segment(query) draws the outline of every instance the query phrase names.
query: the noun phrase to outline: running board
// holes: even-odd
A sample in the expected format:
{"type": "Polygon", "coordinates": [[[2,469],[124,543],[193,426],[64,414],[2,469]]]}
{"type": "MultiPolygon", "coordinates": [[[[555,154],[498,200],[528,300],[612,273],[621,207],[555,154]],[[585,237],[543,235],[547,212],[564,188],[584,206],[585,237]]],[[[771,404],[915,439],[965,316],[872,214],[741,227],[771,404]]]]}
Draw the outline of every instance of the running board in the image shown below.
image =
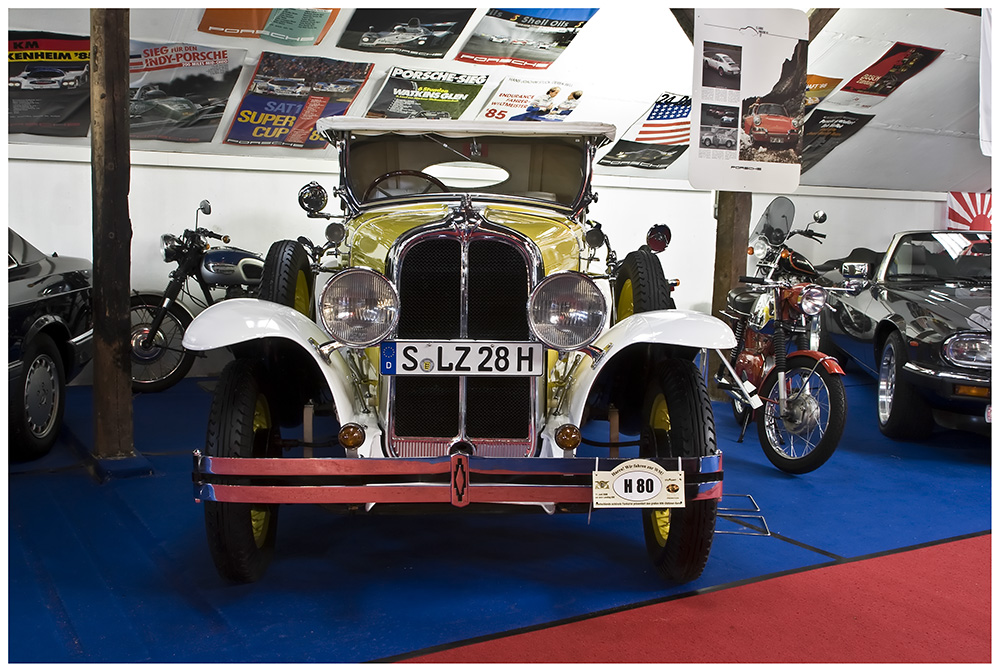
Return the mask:
{"type": "Polygon", "coordinates": [[[734,524],[744,529],[726,530],[716,529],[715,534],[726,534],[771,537],[771,532],[754,498],[750,494],[743,495],[724,493],[720,500],[720,504],[727,498],[737,497],[748,499],[748,508],[725,507],[720,505],[718,508],[718,517],[734,524]],[[757,525],[752,524],[748,521],[756,521],[757,525]]]}

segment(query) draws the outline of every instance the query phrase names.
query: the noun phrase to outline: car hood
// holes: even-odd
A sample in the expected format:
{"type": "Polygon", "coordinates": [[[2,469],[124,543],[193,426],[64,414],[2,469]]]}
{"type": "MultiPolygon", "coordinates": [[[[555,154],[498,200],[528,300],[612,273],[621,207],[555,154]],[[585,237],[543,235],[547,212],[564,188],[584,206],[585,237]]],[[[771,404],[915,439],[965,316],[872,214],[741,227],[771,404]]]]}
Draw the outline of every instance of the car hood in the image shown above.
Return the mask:
{"type": "Polygon", "coordinates": [[[906,282],[887,285],[888,297],[890,301],[906,306],[914,317],[929,314],[949,324],[958,330],[980,330],[991,331],[991,285],[980,285],[969,283],[930,284],[906,282]]]}
{"type": "Polygon", "coordinates": [[[786,132],[793,129],[792,119],[788,117],[775,115],[768,115],[756,115],[760,118],[760,122],[758,125],[771,130],[777,130],[782,132],[786,132]]]}
{"type": "MultiPolygon", "coordinates": [[[[487,203],[477,203],[475,207],[487,224],[513,230],[530,238],[538,247],[541,252],[546,274],[558,271],[578,269],[583,237],[583,227],[573,220],[547,208],[492,200],[487,203]]],[[[391,248],[400,237],[414,229],[439,225],[448,229],[446,221],[455,205],[436,201],[428,204],[390,205],[366,210],[351,221],[351,266],[364,266],[384,272],[386,259],[391,248]]]]}

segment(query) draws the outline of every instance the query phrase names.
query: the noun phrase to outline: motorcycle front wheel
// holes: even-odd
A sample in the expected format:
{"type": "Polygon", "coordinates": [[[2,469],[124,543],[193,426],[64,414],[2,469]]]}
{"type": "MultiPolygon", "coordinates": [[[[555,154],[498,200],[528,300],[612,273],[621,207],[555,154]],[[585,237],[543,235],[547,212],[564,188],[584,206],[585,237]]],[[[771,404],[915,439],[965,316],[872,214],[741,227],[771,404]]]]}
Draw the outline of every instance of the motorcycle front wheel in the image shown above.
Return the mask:
{"type": "Polygon", "coordinates": [[[788,356],[785,378],[785,393],[788,400],[786,415],[782,418],[779,409],[779,389],[777,372],[772,370],[761,385],[760,396],[765,405],[757,413],[758,436],[764,453],[775,466],[786,473],[801,474],[810,472],[822,466],[834,453],[844,430],[846,419],[846,394],[841,376],[827,371],[822,365],[816,366],[816,360],[809,356],[788,356]]]}
{"type": "Polygon", "coordinates": [[[158,330],[148,339],[150,328],[162,302],[162,296],[139,294],[130,298],[130,311],[131,331],[130,335],[132,392],[159,392],[171,387],[186,376],[194,363],[195,354],[185,349],[182,344],[183,336],[192,319],[186,311],[174,305],[168,307],[158,330]]]}

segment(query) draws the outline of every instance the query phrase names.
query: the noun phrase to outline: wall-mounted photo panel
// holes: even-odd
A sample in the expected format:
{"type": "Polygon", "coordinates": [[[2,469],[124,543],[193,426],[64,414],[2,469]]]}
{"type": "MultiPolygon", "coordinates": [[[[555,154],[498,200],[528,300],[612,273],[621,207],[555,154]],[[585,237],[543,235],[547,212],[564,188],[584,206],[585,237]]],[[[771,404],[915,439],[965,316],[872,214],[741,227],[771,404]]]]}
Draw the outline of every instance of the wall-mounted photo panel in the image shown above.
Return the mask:
{"type": "Polygon", "coordinates": [[[794,191],[799,185],[801,132],[805,110],[808,20],[802,11],[790,9],[705,9],[695,11],[692,119],[697,146],[689,153],[689,182],[697,189],[786,193],[794,191]]]}

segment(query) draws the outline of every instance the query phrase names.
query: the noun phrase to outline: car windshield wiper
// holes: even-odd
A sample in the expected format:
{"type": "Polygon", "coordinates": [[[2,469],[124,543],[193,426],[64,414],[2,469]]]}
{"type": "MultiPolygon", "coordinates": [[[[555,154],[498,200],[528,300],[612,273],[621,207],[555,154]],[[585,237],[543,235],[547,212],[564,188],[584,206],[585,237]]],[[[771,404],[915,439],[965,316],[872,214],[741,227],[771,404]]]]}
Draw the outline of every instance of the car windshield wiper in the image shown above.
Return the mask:
{"type": "Polygon", "coordinates": [[[992,280],[991,275],[986,275],[984,276],[955,276],[947,278],[948,281],[990,284],[992,280]]]}
{"type": "Polygon", "coordinates": [[[940,276],[920,273],[901,273],[897,274],[888,275],[886,279],[888,280],[911,279],[941,280],[940,276]]]}

